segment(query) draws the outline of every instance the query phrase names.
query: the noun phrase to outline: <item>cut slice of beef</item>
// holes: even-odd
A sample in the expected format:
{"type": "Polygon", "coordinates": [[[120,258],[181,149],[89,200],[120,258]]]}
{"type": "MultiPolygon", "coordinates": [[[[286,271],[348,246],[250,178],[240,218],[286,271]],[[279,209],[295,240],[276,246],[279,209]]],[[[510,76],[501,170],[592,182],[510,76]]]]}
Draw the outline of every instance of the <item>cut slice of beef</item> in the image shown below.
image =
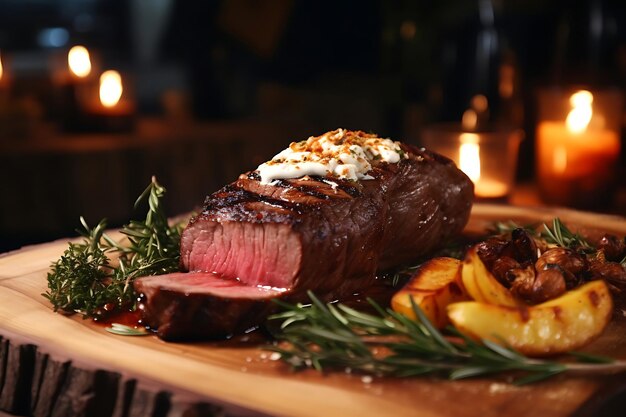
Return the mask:
{"type": "Polygon", "coordinates": [[[142,310],[144,323],[157,330],[157,335],[166,340],[222,338],[237,333],[241,333],[259,324],[259,317],[265,317],[275,306],[270,300],[280,296],[283,291],[274,288],[245,285],[238,281],[230,279],[225,279],[213,273],[197,272],[193,273],[174,273],[165,275],[145,277],[135,281],[135,289],[141,294],[143,299],[140,305],[142,310]]]}
{"type": "Polygon", "coordinates": [[[461,231],[468,220],[473,198],[473,184],[449,159],[415,147],[401,145],[408,157],[397,163],[372,162],[373,169],[368,173],[373,179],[354,181],[325,177],[308,177],[261,183],[257,172],[244,173],[238,180],[207,197],[202,211],[190,221],[181,238],[181,268],[191,272],[192,282],[173,283],[182,279],[178,274],[138,279],[135,287],[146,296],[144,315],[149,324],[159,327],[160,336],[170,339],[215,336],[238,331],[243,327],[229,318],[228,323],[217,323],[225,313],[216,307],[219,299],[226,305],[229,316],[238,309],[231,304],[240,304],[239,313],[244,317],[257,314],[257,322],[263,320],[265,310],[258,306],[259,297],[253,296],[255,288],[278,288],[282,290],[263,292],[263,300],[280,296],[290,301],[304,301],[306,291],[311,290],[323,300],[340,299],[355,292],[362,292],[374,283],[377,271],[389,269],[424,256],[461,231]],[[238,282],[237,287],[216,292],[213,282],[219,279],[238,282]],[[189,311],[203,310],[201,320],[189,311]],[[203,277],[210,277],[208,287],[202,286],[203,277]],[[221,276],[202,274],[196,272],[210,272],[221,276]],[[181,317],[191,322],[183,325],[181,317]],[[245,285],[250,292],[243,296],[245,285]]]}

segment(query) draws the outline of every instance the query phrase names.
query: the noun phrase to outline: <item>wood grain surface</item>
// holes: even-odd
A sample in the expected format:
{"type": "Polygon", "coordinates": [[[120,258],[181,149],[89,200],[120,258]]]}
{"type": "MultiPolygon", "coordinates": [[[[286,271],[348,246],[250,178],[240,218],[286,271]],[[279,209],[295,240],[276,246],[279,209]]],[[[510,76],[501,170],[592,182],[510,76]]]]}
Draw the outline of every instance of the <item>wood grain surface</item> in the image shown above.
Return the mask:
{"type": "MultiPolygon", "coordinates": [[[[606,415],[624,404],[624,396],[614,396],[625,391],[626,375],[622,374],[591,377],[587,375],[568,375],[531,386],[515,387],[504,379],[479,379],[452,382],[434,378],[398,379],[375,378],[371,380],[355,374],[335,373],[324,375],[311,371],[293,373],[282,363],[271,360],[270,354],[258,347],[259,340],[193,343],[166,343],[154,337],[124,337],[111,334],[89,320],[53,313],[49,304],[41,295],[46,289],[46,274],[51,263],[59,257],[67,246],[66,240],[28,247],[0,256],[0,410],[14,414],[42,416],[96,415],[100,416],[210,416],[214,415],[341,416],[378,416],[382,415],[438,417],[489,416],[577,416],[606,415]]],[[[513,219],[525,223],[551,220],[555,215],[591,236],[604,231],[626,235],[626,220],[618,217],[564,210],[533,209],[476,204],[467,231],[474,232],[484,230],[492,221],[513,219]]],[[[585,350],[626,359],[626,322],[622,314],[617,314],[605,333],[585,350]]]]}

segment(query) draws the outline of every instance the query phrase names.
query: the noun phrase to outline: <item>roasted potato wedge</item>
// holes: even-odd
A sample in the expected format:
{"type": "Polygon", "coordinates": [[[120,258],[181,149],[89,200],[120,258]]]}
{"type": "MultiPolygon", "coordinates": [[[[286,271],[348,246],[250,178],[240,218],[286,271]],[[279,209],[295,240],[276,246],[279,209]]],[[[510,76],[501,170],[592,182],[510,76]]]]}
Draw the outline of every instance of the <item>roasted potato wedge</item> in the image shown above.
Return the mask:
{"type": "Polygon", "coordinates": [[[468,299],[461,288],[460,281],[461,261],[451,258],[441,257],[432,259],[422,264],[408,283],[392,297],[391,304],[393,310],[412,319],[416,318],[412,309],[411,298],[421,308],[432,323],[439,328],[443,328],[449,323],[446,308],[451,303],[468,299]]]}
{"type": "Polygon", "coordinates": [[[461,275],[463,286],[467,294],[474,300],[483,303],[515,307],[519,303],[509,290],[499,283],[495,277],[489,272],[476,251],[476,246],[469,249],[463,262],[461,275]]]}
{"type": "Polygon", "coordinates": [[[453,325],[463,333],[473,338],[505,343],[527,355],[541,356],[566,352],[581,347],[600,335],[610,320],[612,313],[613,305],[609,290],[604,281],[595,280],[554,299],[534,306],[519,306],[515,307],[489,304],[474,301],[455,303],[448,306],[448,316],[453,325]]]}

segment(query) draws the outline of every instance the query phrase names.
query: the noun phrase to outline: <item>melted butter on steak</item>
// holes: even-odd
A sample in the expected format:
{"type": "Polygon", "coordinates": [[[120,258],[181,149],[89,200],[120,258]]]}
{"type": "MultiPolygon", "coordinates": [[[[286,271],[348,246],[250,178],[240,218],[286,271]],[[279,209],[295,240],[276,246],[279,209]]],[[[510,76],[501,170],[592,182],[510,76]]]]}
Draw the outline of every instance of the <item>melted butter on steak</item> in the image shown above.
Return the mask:
{"type": "Polygon", "coordinates": [[[282,151],[267,162],[257,168],[262,184],[268,184],[275,180],[281,179],[302,178],[310,175],[323,177],[328,176],[351,180],[367,180],[375,178],[368,174],[372,169],[372,165],[379,161],[390,163],[396,163],[408,157],[401,147],[400,143],[360,131],[351,131],[343,129],[337,129],[316,137],[311,136],[307,140],[291,143],[288,148],[282,151]]]}

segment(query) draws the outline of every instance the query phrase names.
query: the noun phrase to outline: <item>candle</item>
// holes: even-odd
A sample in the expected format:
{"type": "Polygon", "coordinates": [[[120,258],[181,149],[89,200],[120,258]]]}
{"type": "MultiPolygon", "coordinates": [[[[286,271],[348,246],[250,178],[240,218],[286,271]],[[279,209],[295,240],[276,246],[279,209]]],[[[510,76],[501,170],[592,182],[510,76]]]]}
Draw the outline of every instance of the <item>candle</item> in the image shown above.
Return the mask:
{"type": "Polygon", "coordinates": [[[97,91],[91,91],[91,96],[86,107],[86,120],[92,125],[94,130],[109,131],[127,131],[132,130],[134,123],[134,106],[131,100],[126,97],[127,93],[120,72],[113,70],[106,70],[100,76],[97,91]]]}
{"type": "Polygon", "coordinates": [[[617,130],[609,127],[605,115],[594,109],[594,95],[590,92],[583,89],[569,96],[569,110],[566,117],[559,120],[544,120],[539,122],[536,133],[537,171],[540,189],[544,200],[551,203],[584,207],[591,207],[598,203],[598,199],[606,199],[606,193],[612,184],[615,168],[620,152],[620,138],[617,130]]]}
{"type": "Polygon", "coordinates": [[[437,125],[424,130],[422,137],[422,142],[426,148],[450,158],[473,181],[476,199],[485,200],[506,200],[514,184],[518,147],[523,135],[520,130],[512,129],[499,129],[477,132],[467,132],[464,127],[454,125],[437,125]]]}
{"type": "MultiPolygon", "coordinates": [[[[510,190],[508,184],[496,177],[491,178],[485,175],[484,169],[481,169],[485,162],[481,163],[481,148],[480,144],[481,138],[481,134],[477,133],[462,133],[459,137],[460,144],[459,149],[458,164],[460,169],[471,179],[475,186],[475,194],[477,198],[492,199],[504,198],[509,194],[510,190]]],[[[495,158],[501,157],[495,154],[490,157],[495,158]]],[[[483,158],[489,157],[485,155],[483,149],[483,158]]]]}
{"type": "Polygon", "coordinates": [[[60,55],[54,55],[53,68],[52,74],[57,102],[56,106],[53,108],[53,112],[58,112],[57,116],[61,121],[64,130],[71,131],[81,131],[85,130],[84,123],[84,112],[85,100],[94,81],[92,75],[94,66],[91,54],[85,46],[79,45],[74,45],[67,52],[60,55]]]}
{"type": "Polygon", "coordinates": [[[121,75],[118,71],[112,70],[107,70],[100,75],[97,87],[88,91],[89,96],[86,100],[86,112],[90,114],[95,114],[105,116],[111,116],[126,115],[135,111],[131,101],[126,97],[126,93],[121,75]]]}

